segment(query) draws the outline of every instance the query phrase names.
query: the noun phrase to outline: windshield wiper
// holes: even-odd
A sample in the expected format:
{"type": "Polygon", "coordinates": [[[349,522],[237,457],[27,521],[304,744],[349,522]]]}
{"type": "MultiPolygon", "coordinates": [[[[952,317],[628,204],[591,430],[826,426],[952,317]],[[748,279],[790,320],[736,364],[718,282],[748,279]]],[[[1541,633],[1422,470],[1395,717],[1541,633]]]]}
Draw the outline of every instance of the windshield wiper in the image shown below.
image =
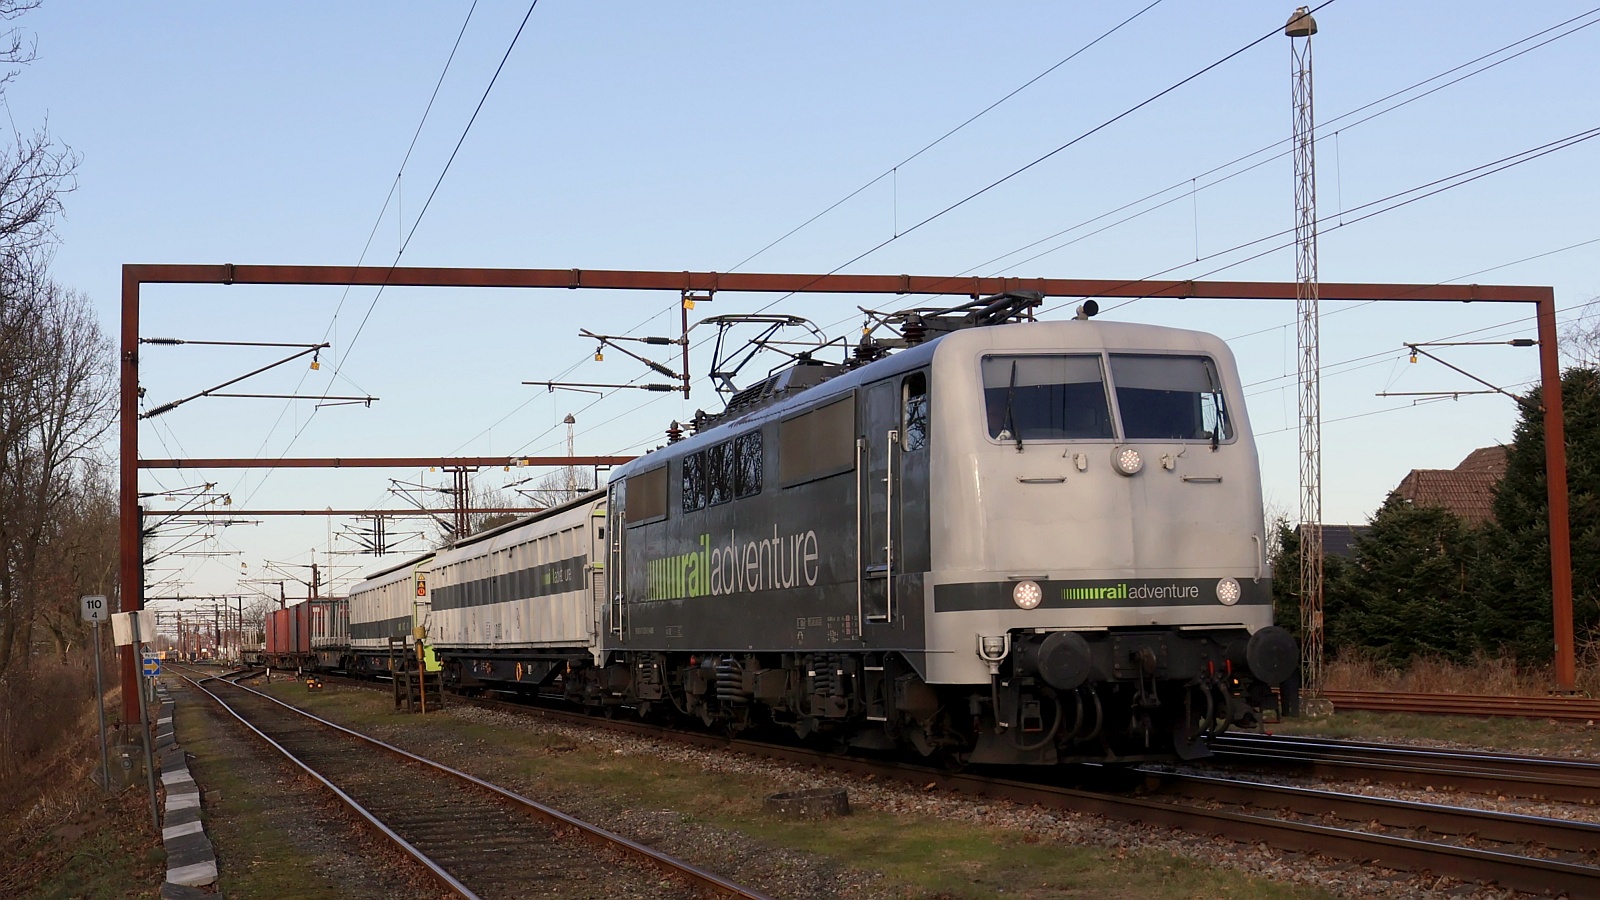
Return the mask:
{"type": "Polygon", "coordinates": [[[1014,399],[1018,368],[1018,361],[1014,359],[1012,363],[1006,403],[1005,416],[1006,427],[1010,432],[1015,441],[1017,452],[1023,452],[1023,443],[1020,433],[1015,424],[1014,413],[1014,399]]]}

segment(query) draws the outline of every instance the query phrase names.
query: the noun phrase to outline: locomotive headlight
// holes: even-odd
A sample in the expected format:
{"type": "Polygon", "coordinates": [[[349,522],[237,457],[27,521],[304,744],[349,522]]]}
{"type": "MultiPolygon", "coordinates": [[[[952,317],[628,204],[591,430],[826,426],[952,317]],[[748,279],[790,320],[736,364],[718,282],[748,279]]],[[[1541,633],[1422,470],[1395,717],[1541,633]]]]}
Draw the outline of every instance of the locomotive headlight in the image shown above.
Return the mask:
{"type": "Polygon", "coordinates": [[[1025,610],[1032,610],[1039,606],[1043,598],[1043,591],[1037,583],[1031,580],[1024,580],[1016,584],[1013,589],[1013,600],[1016,606],[1025,610]]]}
{"type": "Polygon", "coordinates": [[[1231,577],[1225,577],[1218,582],[1215,589],[1217,598],[1223,605],[1231,606],[1237,603],[1241,597],[1241,588],[1239,582],[1231,577]]]}
{"type": "Polygon", "coordinates": [[[1124,448],[1114,452],[1112,462],[1117,471],[1124,475],[1129,476],[1136,474],[1141,470],[1144,463],[1142,458],[1138,451],[1132,448],[1124,448]]]}

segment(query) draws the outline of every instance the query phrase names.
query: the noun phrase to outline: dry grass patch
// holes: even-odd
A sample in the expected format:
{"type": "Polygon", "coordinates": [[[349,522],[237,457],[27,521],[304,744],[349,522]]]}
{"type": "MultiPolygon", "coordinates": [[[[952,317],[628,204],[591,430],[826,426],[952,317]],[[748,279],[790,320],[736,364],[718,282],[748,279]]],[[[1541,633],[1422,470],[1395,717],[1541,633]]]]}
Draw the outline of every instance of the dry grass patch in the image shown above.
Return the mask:
{"type": "Polygon", "coordinates": [[[10,748],[33,747],[28,756],[8,758],[4,811],[0,815],[0,889],[0,895],[51,898],[149,896],[158,890],[165,876],[165,853],[151,821],[148,797],[143,781],[115,795],[108,795],[91,778],[99,768],[98,727],[91,696],[76,689],[78,678],[53,686],[45,679],[34,680],[30,710],[13,710],[8,722],[28,721],[41,716],[49,720],[47,742],[34,735],[12,741],[10,748]]]}
{"type": "MultiPolygon", "coordinates": [[[[1344,652],[1324,668],[1327,689],[1514,696],[1547,696],[1556,682],[1551,667],[1521,667],[1509,658],[1479,654],[1469,663],[1461,664],[1435,657],[1419,658],[1403,669],[1380,662],[1375,656],[1359,652],[1344,652]]],[[[1586,658],[1578,669],[1577,689],[1588,696],[1600,696],[1600,659],[1586,658]]],[[[1594,657],[1593,650],[1584,657],[1594,657]]]]}

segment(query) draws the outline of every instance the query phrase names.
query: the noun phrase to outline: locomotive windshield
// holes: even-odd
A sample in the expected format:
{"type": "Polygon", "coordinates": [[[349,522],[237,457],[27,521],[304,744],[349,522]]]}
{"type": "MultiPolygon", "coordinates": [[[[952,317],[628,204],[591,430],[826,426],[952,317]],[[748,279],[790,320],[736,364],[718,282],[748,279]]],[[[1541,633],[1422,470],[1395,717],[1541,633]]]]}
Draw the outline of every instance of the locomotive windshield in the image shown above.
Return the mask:
{"type": "Polygon", "coordinates": [[[992,356],[982,359],[982,373],[989,436],[1001,440],[1112,439],[1113,431],[1100,360],[1098,355],[1032,355],[1028,356],[992,356]]]}
{"type": "Polygon", "coordinates": [[[1111,354],[1110,363],[1125,439],[1226,441],[1231,434],[1225,410],[1221,382],[1213,362],[1206,357],[1111,354]]]}
{"type": "MultiPolygon", "coordinates": [[[[983,357],[981,367],[989,437],[1004,441],[1113,439],[1115,435],[1100,355],[1020,355],[983,357]]],[[[1110,367],[1124,440],[1226,440],[1233,437],[1224,406],[1221,380],[1212,361],[1206,357],[1110,354],[1110,367]]]]}

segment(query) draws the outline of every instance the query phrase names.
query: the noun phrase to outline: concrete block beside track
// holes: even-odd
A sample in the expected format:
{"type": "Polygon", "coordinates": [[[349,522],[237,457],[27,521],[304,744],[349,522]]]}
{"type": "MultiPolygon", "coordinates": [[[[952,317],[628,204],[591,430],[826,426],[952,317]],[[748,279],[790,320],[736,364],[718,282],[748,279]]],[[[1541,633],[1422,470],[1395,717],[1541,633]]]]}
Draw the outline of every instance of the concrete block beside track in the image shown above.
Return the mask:
{"type": "Polygon", "coordinates": [[[155,752],[165,799],[162,821],[162,835],[168,863],[166,878],[160,896],[169,900],[180,900],[209,895],[198,888],[216,883],[218,872],[214,848],[204,831],[200,790],[188,768],[185,752],[177,740],[173,718],[174,703],[164,686],[157,686],[159,701],[155,752]]]}

